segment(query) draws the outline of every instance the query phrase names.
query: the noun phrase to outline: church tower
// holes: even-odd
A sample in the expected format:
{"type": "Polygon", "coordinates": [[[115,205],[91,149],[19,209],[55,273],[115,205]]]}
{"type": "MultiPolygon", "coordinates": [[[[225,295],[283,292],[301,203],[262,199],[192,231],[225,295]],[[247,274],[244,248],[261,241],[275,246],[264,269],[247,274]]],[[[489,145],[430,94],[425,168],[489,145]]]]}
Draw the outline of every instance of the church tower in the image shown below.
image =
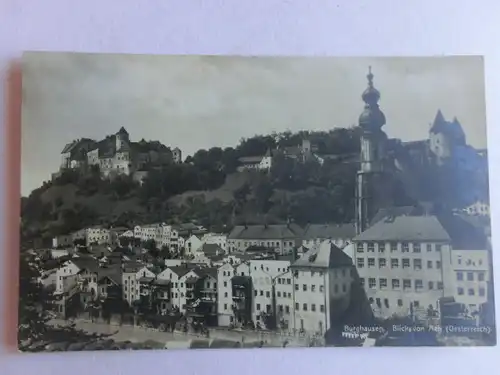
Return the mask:
{"type": "Polygon", "coordinates": [[[390,196],[390,191],[386,188],[389,182],[384,170],[385,156],[385,145],[388,138],[382,129],[386,122],[385,116],[379,107],[380,92],[374,87],[373,80],[374,76],[371,71],[370,66],[368,76],[368,88],[362,93],[362,98],[365,104],[364,109],[359,118],[359,125],[362,131],[361,140],[360,168],[357,174],[356,193],[356,232],[359,234],[368,228],[370,222],[373,218],[380,208],[387,207],[390,196]]]}

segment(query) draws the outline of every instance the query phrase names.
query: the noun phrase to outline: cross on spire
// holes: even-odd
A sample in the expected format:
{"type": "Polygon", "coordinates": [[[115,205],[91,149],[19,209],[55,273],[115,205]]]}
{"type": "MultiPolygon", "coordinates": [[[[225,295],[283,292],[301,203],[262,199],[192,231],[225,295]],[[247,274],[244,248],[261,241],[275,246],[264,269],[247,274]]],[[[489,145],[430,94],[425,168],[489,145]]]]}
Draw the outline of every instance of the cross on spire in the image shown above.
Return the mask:
{"type": "Polygon", "coordinates": [[[368,68],[369,71],[367,76],[368,80],[369,87],[373,87],[373,81],[374,75],[372,73],[371,64],[368,68]]]}

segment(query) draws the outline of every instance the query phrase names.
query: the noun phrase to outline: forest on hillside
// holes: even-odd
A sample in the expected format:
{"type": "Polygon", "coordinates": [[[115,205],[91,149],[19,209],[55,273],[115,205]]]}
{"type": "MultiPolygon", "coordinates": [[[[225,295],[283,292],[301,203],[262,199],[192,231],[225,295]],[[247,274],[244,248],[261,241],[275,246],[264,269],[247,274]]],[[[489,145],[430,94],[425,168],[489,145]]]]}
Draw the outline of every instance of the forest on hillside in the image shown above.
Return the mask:
{"type": "MultiPolygon", "coordinates": [[[[357,155],[360,150],[360,129],[356,127],[346,128],[337,128],[327,132],[306,132],[259,135],[241,141],[236,147],[221,148],[217,147],[198,151],[181,164],[171,164],[158,169],[151,169],[141,186],[129,176],[119,176],[112,180],[102,179],[99,170],[94,167],[85,174],[75,171],[66,171],[59,178],[46,182],[21,201],[21,231],[23,240],[42,238],[48,240],[54,236],[92,225],[132,226],[138,223],[165,222],[169,223],[194,222],[217,231],[229,231],[233,225],[240,223],[284,222],[290,220],[302,225],[309,223],[348,223],[354,220],[355,183],[358,164],[357,160],[338,158],[326,159],[322,166],[316,160],[303,163],[285,157],[278,150],[300,145],[303,139],[309,139],[319,154],[338,155],[357,155]],[[270,173],[245,172],[243,184],[230,188],[230,200],[205,199],[203,192],[219,190],[237,170],[239,157],[264,155],[268,149],[277,150],[273,158],[273,164],[270,173]],[[190,193],[180,204],[174,204],[171,198],[190,193]]],[[[426,187],[415,189],[428,193],[426,199],[442,200],[446,198],[455,200],[454,191],[460,187],[452,174],[429,169],[422,180],[426,187]]],[[[412,183],[410,179],[396,184],[391,192],[396,205],[415,204],[419,197],[410,198],[404,184],[412,183]]],[[[407,176],[419,174],[412,170],[407,176]]]]}

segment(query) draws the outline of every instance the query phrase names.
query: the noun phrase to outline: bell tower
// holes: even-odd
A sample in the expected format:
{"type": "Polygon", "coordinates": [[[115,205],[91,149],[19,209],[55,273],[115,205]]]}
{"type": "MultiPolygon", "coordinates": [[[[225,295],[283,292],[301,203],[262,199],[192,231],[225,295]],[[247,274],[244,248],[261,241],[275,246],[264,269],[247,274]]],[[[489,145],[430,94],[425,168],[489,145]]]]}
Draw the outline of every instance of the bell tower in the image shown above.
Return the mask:
{"type": "Polygon", "coordinates": [[[387,201],[389,192],[386,188],[388,181],[384,171],[386,135],[382,129],[386,122],[385,116],[379,107],[380,92],[374,87],[373,80],[374,76],[369,66],[369,72],[367,76],[368,82],[368,86],[361,96],[365,104],[364,109],[359,118],[359,126],[362,132],[361,139],[360,168],[357,174],[356,189],[356,232],[359,234],[368,228],[370,222],[380,208],[387,206],[387,201]]]}

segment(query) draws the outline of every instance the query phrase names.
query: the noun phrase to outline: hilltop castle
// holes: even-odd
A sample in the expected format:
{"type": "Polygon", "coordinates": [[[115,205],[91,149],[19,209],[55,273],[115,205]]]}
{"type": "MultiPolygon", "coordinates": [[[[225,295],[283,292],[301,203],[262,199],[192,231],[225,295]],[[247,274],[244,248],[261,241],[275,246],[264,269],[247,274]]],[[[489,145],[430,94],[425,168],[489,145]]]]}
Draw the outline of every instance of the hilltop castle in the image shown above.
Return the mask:
{"type": "Polygon", "coordinates": [[[75,140],[64,147],[61,153],[62,157],[59,174],[63,171],[69,169],[84,169],[94,166],[98,166],[103,177],[112,177],[118,175],[132,175],[136,180],[140,181],[146,176],[148,171],[152,168],[160,167],[166,164],[182,162],[182,156],[180,148],[171,149],[157,141],[146,141],[143,139],[138,142],[134,142],[130,141],[129,134],[122,126],[116,134],[110,135],[100,141],[84,138],[75,140]]]}

